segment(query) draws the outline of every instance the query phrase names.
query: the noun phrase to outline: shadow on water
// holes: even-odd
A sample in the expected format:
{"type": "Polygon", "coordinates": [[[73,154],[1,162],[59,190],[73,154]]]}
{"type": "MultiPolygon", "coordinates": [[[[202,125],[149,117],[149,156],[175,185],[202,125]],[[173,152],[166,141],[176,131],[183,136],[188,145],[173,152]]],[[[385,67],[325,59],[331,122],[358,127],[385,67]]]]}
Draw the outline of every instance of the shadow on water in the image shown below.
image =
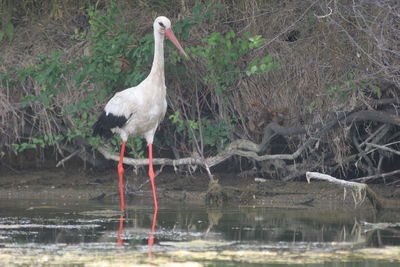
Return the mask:
{"type": "Polygon", "coordinates": [[[382,223],[371,215],[350,213],[328,210],[237,207],[218,209],[210,209],[203,206],[191,206],[180,203],[164,203],[157,212],[153,212],[151,203],[129,206],[123,216],[117,211],[114,204],[99,204],[87,202],[58,203],[2,200],[0,206],[0,262],[7,262],[24,264],[33,262],[38,265],[51,263],[70,264],[83,264],[87,262],[100,261],[107,264],[119,263],[140,265],[154,260],[156,265],[168,262],[194,262],[199,265],[257,265],[266,263],[293,264],[319,264],[340,262],[342,266],[362,266],[367,263],[371,266],[397,266],[400,261],[400,240],[400,228],[398,224],[387,222],[382,223]]]}

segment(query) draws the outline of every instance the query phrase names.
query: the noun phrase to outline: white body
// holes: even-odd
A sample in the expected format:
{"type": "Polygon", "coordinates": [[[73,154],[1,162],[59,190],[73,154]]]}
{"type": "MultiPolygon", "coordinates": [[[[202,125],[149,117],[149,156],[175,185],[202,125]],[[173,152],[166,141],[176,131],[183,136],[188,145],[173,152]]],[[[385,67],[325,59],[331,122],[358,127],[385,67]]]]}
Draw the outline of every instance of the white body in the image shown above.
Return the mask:
{"type": "Polygon", "coordinates": [[[154,30],[155,47],[153,63],[151,71],[147,78],[135,87],[129,88],[115,94],[106,105],[104,110],[108,116],[109,112],[115,116],[123,116],[129,120],[121,127],[111,129],[113,133],[118,133],[125,142],[129,136],[137,136],[144,137],[149,145],[153,142],[154,135],[159,124],[164,117],[167,109],[166,92],[164,69],[164,36],[165,28],[170,28],[170,21],[165,17],[158,17],[153,24],[154,30]],[[160,25],[164,25],[162,28],[160,25]]]}
{"type": "Polygon", "coordinates": [[[129,88],[118,93],[109,101],[105,107],[106,114],[110,113],[116,116],[124,116],[129,119],[122,128],[117,127],[112,129],[113,133],[118,133],[125,142],[129,136],[137,136],[144,137],[148,143],[152,143],[155,132],[159,124],[164,117],[167,109],[166,94],[166,88],[163,79],[156,79],[150,75],[136,87],[129,88]]]}

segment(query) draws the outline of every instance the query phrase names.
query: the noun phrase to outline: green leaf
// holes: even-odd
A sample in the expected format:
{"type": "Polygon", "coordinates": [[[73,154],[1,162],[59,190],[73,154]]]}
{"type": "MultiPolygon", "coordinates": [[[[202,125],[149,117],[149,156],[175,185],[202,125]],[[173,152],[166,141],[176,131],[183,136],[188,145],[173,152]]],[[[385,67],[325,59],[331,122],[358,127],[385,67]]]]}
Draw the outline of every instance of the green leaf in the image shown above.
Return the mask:
{"type": "Polygon", "coordinates": [[[268,55],[268,56],[262,58],[261,61],[261,62],[266,63],[268,63],[272,61],[272,55],[268,55]]]}
{"type": "Polygon", "coordinates": [[[380,87],[377,86],[372,84],[370,85],[372,92],[374,92],[380,100],[381,96],[382,98],[382,92],[380,88],[380,87]]]}
{"type": "Polygon", "coordinates": [[[247,76],[250,76],[255,73],[258,69],[259,68],[255,65],[253,65],[253,67],[252,65],[248,71],[246,71],[247,76]]]}
{"type": "Polygon", "coordinates": [[[225,39],[231,39],[235,37],[235,34],[233,30],[231,30],[225,35],[225,39]]]}
{"type": "Polygon", "coordinates": [[[12,23],[8,23],[6,26],[5,31],[5,35],[11,40],[13,38],[14,32],[14,27],[12,23]]]}

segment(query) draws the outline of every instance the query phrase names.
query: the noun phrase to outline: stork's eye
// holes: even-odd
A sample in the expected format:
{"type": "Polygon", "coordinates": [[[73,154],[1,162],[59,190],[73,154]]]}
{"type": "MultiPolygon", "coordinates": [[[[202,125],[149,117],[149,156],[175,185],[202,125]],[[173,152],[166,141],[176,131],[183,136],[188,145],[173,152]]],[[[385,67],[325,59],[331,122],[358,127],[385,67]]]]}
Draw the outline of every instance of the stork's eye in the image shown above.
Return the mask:
{"type": "Polygon", "coordinates": [[[161,22],[159,22],[159,25],[164,28],[165,28],[164,24],[161,22]]]}

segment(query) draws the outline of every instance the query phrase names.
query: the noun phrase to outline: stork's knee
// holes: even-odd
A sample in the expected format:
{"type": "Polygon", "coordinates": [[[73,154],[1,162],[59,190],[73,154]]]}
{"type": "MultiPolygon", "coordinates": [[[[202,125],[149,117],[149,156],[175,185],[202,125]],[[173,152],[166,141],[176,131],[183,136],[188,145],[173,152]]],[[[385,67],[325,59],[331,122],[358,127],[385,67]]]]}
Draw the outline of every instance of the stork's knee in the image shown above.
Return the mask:
{"type": "Polygon", "coordinates": [[[155,175],[153,169],[149,169],[148,173],[150,178],[153,179],[155,175]]]}

